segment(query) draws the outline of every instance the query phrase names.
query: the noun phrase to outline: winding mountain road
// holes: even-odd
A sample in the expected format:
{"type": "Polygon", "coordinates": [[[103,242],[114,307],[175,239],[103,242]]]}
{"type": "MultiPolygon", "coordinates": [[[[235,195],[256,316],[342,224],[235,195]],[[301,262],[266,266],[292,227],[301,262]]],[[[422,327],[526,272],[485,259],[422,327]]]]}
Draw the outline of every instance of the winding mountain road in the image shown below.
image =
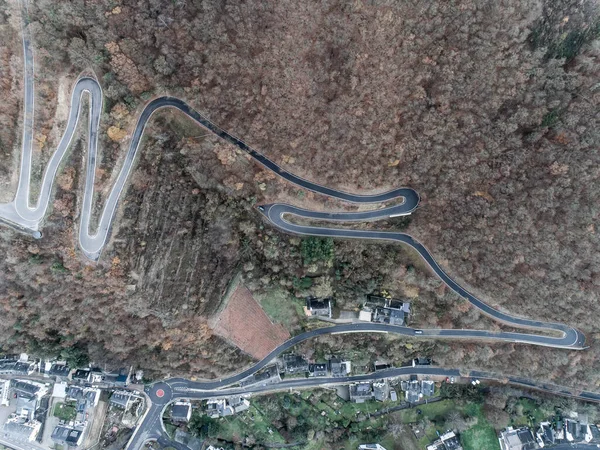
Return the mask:
{"type": "MultiPolygon", "coordinates": [[[[311,211],[284,204],[271,204],[258,207],[266,220],[283,231],[294,234],[349,239],[362,239],[397,242],[412,247],[448,287],[492,318],[510,326],[545,331],[557,332],[558,336],[508,332],[494,332],[483,330],[451,330],[439,329],[421,330],[382,324],[358,323],[321,328],[293,337],[253,367],[225,380],[201,383],[180,379],[173,379],[149,388],[150,407],[143,422],[132,438],[129,448],[137,449],[149,438],[165,438],[157,427],[165,404],[176,398],[204,398],[223,394],[219,389],[229,386],[256,372],[271,362],[273,358],[302,341],[324,334],[359,332],[367,333],[378,332],[394,333],[414,337],[489,340],[530,344],[576,350],[585,349],[585,336],[578,330],[567,325],[537,321],[511,315],[494,309],[459,285],[441,268],[427,249],[413,237],[403,233],[344,229],[293,224],[288,217],[295,216],[309,219],[344,222],[378,220],[412,213],[419,204],[419,194],[411,188],[401,188],[380,194],[362,195],[335,190],[307,180],[290,173],[244,142],[211,122],[182,100],[171,97],[160,97],[147,104],[140,116],[133,132],[122,166],[106,199],[95,231],[90,230],[94,193],[94,181],[98,152],[98,133],[103,104],[103,92],[97,80],[87,77],[78,78],[72,92],[70,109],[63,136],[45,168],[37,201],[31,204],[31,191],[34,100],[34,61],[27,20],[26,2],[22,0],[24,68],[24,112],[21,162],[16,194],[12,202],[0,205],[0,222],[41,239],[40,227],[48,211],[54,181],[62,162],[70,147],[81,115],[82,100],[87,94],[89,111],[86,174],[79,231],[79,243],[84,255],[93,260],[97,260],[106,244],[117,206],[135,162],[146,125],[154,113],[163,108],[176,108],[201,126],[250,155],[256,161],[291,183],[323,195],[358,204],[371,204],[402,199],[401,203],[391,207],[363,212],[321,212],[311,211]]],[[[323,384],[324,380],[285,382],[280,386],[307,386],[313,383],[323,384]]],[[[456,371],[436,368],[436,375],[454,375],[456,371]]],[[[403,374],[409,369],[401,368],[386,375],[403,374]]],[[[259,392],[258,388],[249,388],[243,392],[259,392]]],[[[374,380],[379,374],[364,377],[374,380]]],[[[349,377],[347,381],[357,380],[361,377],[349,377]]],[[[345,380],[335,379],[338,383],[345,380]]]]}
{"type": "MultiPolygon", "coordinates": [[[[490,317],[512,326],[560,332],[560,337],[535,335],[522,333],[497,333],[475,330],[422,330],[422,336],[490,339],[574,349],[584,349],[585,337],[580,331],[566,325],[531,320],[510,315],[496,310],[467,291],[446,274],[426,248],[412,237],[403,233],[343,229],[297,225],[285,218],[291,215],[318,220],[341,221],[358,221],[375,220],[409,214],[419,205],[419,194],[411,188],[400,188],[382,194],[363,195],[348,193],[323,186],[290,173],[241,140],[217,126],[182,100],[171,97],[160,97],[148,103],[139,117],[131,138],[129,148],[102,210],[96,231],[92,233],[90,229],[94,195],[94,183],[98,151],[98,133],[103,104],[103,94],[99,83],[94,78],[84,77],[77,81],[72,92],[70,109],[65,130],[56,150],[52,155],[45,169],[37,202],[30,206],[34,101],[34,60],[28,23],[26,2],[22,0],[22,38],[24,57],[24,115],[21,164],[16,195],[12,202],[0,205],[0,219],[22,231],[27,230],[36,237],[40,237],[39,228],[47,213],[52,193],[52,187],[61,163],[70,147],[81,113],[83,95],[89,95],[88,149],[85,182],[79,231],[79,244],[85,255],[94,260],[98,259],[106,243],[117,206],[136,158],[146,125],[154,113],[163,108],[176,108],[201,126],[245,152],[261,164],[286,180],[303,188],[348,202],[369,204],[401,199],[401,203],[391,207],[363,212],[315,212],[283,204],[266,205],[259,207],[265,218],[278,228],[294,234],[340,238],[391,241],[402,243],[415,249],[442,281],[455,292],[490,317]]],[[[414,336],[415,331],[408,328],[392,327],[387,331],[414,336]]],[[[379,327],[375,324],[360,325],[362,331],[373,331],[379,327]]],[[[343,326],[332,328],[330,332],[343,332],[343,326]]]]}

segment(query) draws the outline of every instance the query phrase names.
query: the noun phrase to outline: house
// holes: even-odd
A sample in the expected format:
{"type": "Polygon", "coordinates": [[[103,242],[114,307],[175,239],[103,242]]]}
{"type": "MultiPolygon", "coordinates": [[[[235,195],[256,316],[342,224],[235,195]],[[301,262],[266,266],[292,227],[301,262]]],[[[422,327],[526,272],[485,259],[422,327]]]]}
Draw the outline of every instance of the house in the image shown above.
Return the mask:
{"type": "Polygon", "coordinates": [[[59,379],[66,379],[69,375],[71,371],[71,370],[66,363],[53,363],[47,373],[48,375],[57,377],[59,379]]]}
{"type": "Polygon", "coordinates": [[[37,397],[32,397],[32,398],[20,396],[17,398],[16,411],[16,415],[26,421],[30,421],[33,420],[38,406],[38,402],[37,397]]]}
{"type": "Polygon", "coordinates": [[[36,438],[41,427],[41,423],[37,421],[23,421],[22,419],[12,417],[4,425],[2,429],[4,435],[12,440],[33,442],[36,438]]]}
{"type": "Polygon", "coordinates": [[[29,375],[34,372],[36,366],[28,361],[28,357],[25,353],[20,356],[18,355],[6,355],[0,356],[0,374],[17,375],[29,375]]]}
{"type": "Polygon", "coordinates": [[[539,448],[530,429],[527,427],[523,427],[516,429],[512,427],[508,427],[500,433],[499,440],[500,446],[502,450],[531,450],[539,448]]]}
{"type": "Polygon", "coordinates": [[[304,373],[308,372],[309,365],[307,360],[303,357],[299,355],[290,354],[283,356],[283,366],[285,374],[293,374],[304,373]]]}
{"type": "Polygon", "coordinates": [[[31,363],[27,362],[17,362],[14,366],[12,370],[12,374],[17,375],[31,375],[35,370],[35,365],[31,363]]]}
{"type": "Polygon", "coordinates": [[[330,318],[332,317],[332,312],[331,299],[329,298],[318,299],[314,297],[306,297],[306,305],[304,308],[305,314],[310,317],[313,316],[327,317],[330,318]]]}
{"type": "Polygon", "coordinates": [[[423,380],[421,383],[421,393],[426,397],[430,397],[434,395],[435,388],[435,384],[433,381],[429,380],[423,380]]]}
{"type": "Polygon", "coordinates": [[[412,380],[406,383],[406,388],[402,388],[405,392],[405,398],[407,402],[411,403],[415,403],[419,401],[422,396],[421,390],[421,386],[418,380],[412,380]]]}
{"type": "Polygon", "coordinates": [[[9,394],[10,386],[10,380],[0,380],[0,406],[9,406],[10,398],[9,394]]]}
{"type": "Polygon", "coordinates": [[[332,377],[344,377],[348,375],[351,371],[351,365],[350,361],[343,361],[339,358],[333,356],[329,361],[329,366],[332,377]]]}
{"type": "Polygon", "coordinates": [[[374,364],[374,371],[385,370],[393,367],[390,363],[383,361],[375,361],[374,364]]]}
{"type": "MultiPolygon", "coordinates": [[[[367,319],[367,314],[371,313],[371,319],[367,320],[368,321],[393,325],[402,326],[406,324],[408,316],[410,313],[410,303],[399,300],[376,295],[367,295],[367,301],[362,309],[365,313],[364,318],[367,319]]],[[[359,319],[361,320],[359,313],[359,319]]]]}
{"type": "Polygon", "coordinates": [[[87,382],[90,375],[90,369],[76,369],[71,375],[72,381],[77,382],[84,383],[82,382],[87,382]]]}
{"type": "Polygon", "coordinates": [[[317,363],[315,364],[309,364],[309,377],[326,377],[328,374],[328,367],[327,363],[317,363]]]}
{"type": "Polygon", "coordinates": [[[427,380],[419,381],[416,376],[412,375],[410,381],[401,381],[401,388],[405,393],[405,400],[410,403],[416,403],[422,399],[422,397],[428,397],[434,395],[435,385],[434,381],[427,380]]]}
{"type": "Polygon", "coordinates": [[[550,445],[556,444],[556,433],[549,422],[541,422],[538,430],[536,434],[537,440],[540,447],[544,447],[550,445]]]}
{"type": "Polygon", "coordinates": [[[249,409],[250,405],[249,401],[245,398],[240,396],[232,396],[234,397],[219,399],[211,399],[207,401],[206,409],[207,415],[212,418],[230,416],[249,409]]]}
{"type": "Polygon", "coordinates": [[[387,380],[381,380],[383,381],[373,382],[373,395],[375,399],[382,402],[387,400],[389,396],[390,391],[389,386],[387,380]]]}
{"type": "Polygon", "coordinates": [[[351,384],[349,389],[350,395],[350,400],[356,403],[362,403],[366,400],[371,399],[373,395],[373,392],[371,384],[367,382],[360,382],[351,384]]]}
{"type": "Polygon", "coordinates": [[[280,382],[281,379],[277,365],[272,365],[263,370],[261,373],[255,374],[247,379],[243,382],[239,382],[241,386],[246,386],[252,384],[259,384],[264,386],[268,384],[280,382]]]}
{"type": "Polygon", "coordinates": [[[128,372],[124,369],[120,369],[119,371],[111,373],[104,373],[102,377],[102,382],[111,386],[118,387],[125,387],[130,383],[130,378],[128,372]]]}
{"type": "Polygon", "coordinates": [[[53,385],[52,397],[56,398],[65,399],[67,395],[67,389],[68,387],[67,383],[58,382],[53,385]]]}
{"type": "Polygon", "coordinates": [[[83,440],[85,430],[83,426],[72,427],[68,426],[60,425],[55,427],[51,435],[51,439],[56,443],[60,445],[66,445],[71,447],[75,447],[80,446],[83,440]]]}
{"type": "Polygon", "coordinates": [[[34,381],[26,380],[12,379],[10,385],[11,389],[12,387],[13,392],[20,396],[28,398],[34,398],[40,399],[48,392],[48,388],[44,384],[34,381]]]}
{"type": "Polygon", "coordinates": [[[569,442],[578,441],[580,440],[580,427],[577,421],[572,419],[565,419],[564,424],[565,433],[565,437],[569,442]]]}
{"type": "Polygon", "coordinates": [[[245,398],[241,396],[233,396],[228,399],[229,406],[234,409],[234,413],[239,413],[249,409],[250,405],[249,401],[245,398]]]}
{"type": "Polygon", "coordinates": [[[363,444],[359,445],[358,449],[361,450],[386,450],[384,447],[377,443],[373,444],[363,444]]]}
{"type": "Polygon", "coordinates": [[[206,406],[206,411],[207,415],[211,418],[217,418],[232,415],[234,411],[227,409],[226,399],[208,399],[206,406]]]}
{"type": "Polygon", "coordinates": [[[141,399],[141,397],[132,392],[122,390],[114,391],[110,398],[109,403],[121,409],[127,410],[134,402],[141,399]]]}
{"type": "Polygon", "coordinates": [[[88,381],[92,383],[99,383],[103,382],[104,374],[101,369],[96,367],[97,368],[91,368],[90,371],[88,381]]]}
{"type": "Polygon", "coordinates": [[[190,402],[177,402],[172,405],[171,411],[171,420],[175,422],[189,422],[192,412],[192,406],[190,402]]]}
{"type": "Polygon", "coordinates": [[[453,431],[448,431],[440,436],[437,440],[427,447],[427,450],[462,450],[462,447],[460,443],[459,439],[453,431]]]}
{"type": "Polygon", "coordinates": [[[265,369],[262,373],[255,375],[256,382],[262,382],[266,385],[266,382],[277,382],[281,381],[281,380],[277,366],[273,365],[265,369]]]}
{"type": "Polygon", "coordinates": [[[373,320],[373,314],[374,310],[369,307],[365,305],[359,313],[359,321],[372,322],[373,320]]]}
{"type": "Polygon", "coordinates": [[[431,358],[423,357],[419,357],[412,360],[412,365],[413,367],[422,366],[429,366],[433,363],[432,362],[431,358]]]}
{"type": "Polygon", "coordinates": [[[82,388],[76,386],[70,385],[67,389],[66,394],[67,398],[71,399],[76,400],[82,399],[84,396],[84,392],[82,388]]]}

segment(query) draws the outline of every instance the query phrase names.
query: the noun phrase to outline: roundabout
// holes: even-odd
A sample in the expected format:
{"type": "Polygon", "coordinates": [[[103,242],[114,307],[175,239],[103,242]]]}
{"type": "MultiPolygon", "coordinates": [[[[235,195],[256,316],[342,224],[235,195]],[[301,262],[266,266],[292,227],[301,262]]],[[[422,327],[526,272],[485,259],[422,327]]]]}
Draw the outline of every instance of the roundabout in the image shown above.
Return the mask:
{"type": "Polygon", "coordinates": [[[173,394],[172,389],[166,382],[160,382],[153,385],[146,389],[146,393],[147,393],[150,399],[153,404],[164,405],[168,404],[173,398],[173,394]]]}

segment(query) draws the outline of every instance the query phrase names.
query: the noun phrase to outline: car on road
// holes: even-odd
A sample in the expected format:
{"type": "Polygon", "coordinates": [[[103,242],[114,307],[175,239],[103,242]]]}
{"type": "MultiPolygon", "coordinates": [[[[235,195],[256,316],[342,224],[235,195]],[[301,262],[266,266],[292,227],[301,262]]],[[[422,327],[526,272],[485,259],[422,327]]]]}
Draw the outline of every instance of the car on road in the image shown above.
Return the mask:
{"type": "Polygon", "coordinates": [[[423,334],[423,330],[414,330],[414,334],[417,335],[421,335],[423,334]]]}

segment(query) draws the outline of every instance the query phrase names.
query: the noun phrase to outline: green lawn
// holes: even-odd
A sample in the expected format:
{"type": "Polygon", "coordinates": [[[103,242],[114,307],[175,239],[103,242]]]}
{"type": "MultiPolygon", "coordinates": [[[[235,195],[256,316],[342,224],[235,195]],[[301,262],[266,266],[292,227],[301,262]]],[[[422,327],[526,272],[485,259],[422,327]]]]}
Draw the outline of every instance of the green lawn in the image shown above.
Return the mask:
{"type": "Polygon", "coordinates": [[[456,408],[456,406],[452,400],[442,400],[442,401],[421,405],[414,408],[407,409],[400,412],[402,418],[402,422],[407,423],[413,423],[425,418],[435,422],[443,420],[443,419],[449,411],[456,408]],[[417,410],[422,411],[421,415],[417,415],[417,410]]]}
{"type": "Polygon", "coordinates": [[[461,433],[460,437],[464,450],[500,450],[500,447],[496,431],[491,424],[487,421],[482,412],[482,404],[468,403],[463,408],[463,412],[467,415],[477,417],[478,420],[476,425],[461,433]]]}
{"type": "Polygon", "coordinates": [[[300,331],[305,318],[302,301],[291,296],[288,292],[283,289],[275,288],[256,296],[263,309],[269,318],[275,323],[280,323],[291,332],[294,331],[300,331]]]}
{"type": "Polygon", "coordinates": [[[498,438],[496,432],[492,426],[487,421],[484,423],[479,423],[473,427],[461,433],[461,440],[464,450],[500,450],[498,438]]]}
{"type": "Polygon", "coordinates": [[[258,442],[279,443],[285,443],[285,440],[260,410],[253,405],[251,405],[250,409],[237,415],[218,419],[220,427],[218,437],[222,439],[237,442],[241,441],[247,436],[252,435],[258,442]]]}
{"type": "Polygon", "coordinates": [[[57,403],[54,408],[53,415],[66,422],[74,420],[76,416],[76,407],[74,402],[68,402],[66,403],[57,403]]]}
{"type": "Polygon", "coordinates": [[[530,399],[524,398],[520,398],[518,402],[522,407],[522,416],[515,416],[511,422],[511,425],[518,427],[519,426],[532,426],[530,418],[531,416],[533,419],[533,423],[538,423],[544,421],[548,416],[548,411],[544,411],[536,402],[530,399]]]}

